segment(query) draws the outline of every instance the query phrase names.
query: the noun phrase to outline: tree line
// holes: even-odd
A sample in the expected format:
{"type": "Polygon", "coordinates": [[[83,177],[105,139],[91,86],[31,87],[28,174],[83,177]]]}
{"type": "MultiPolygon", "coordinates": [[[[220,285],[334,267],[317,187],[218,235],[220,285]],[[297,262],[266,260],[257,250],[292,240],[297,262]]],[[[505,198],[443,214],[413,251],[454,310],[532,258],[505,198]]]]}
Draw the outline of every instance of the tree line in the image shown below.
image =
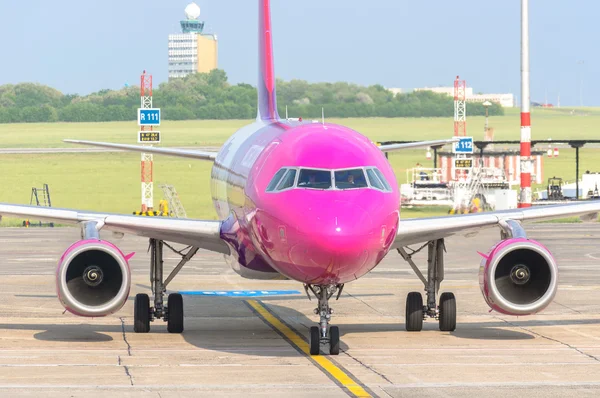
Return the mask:
{"type": "MultiPolygon", "coordinates": [[[[290,117],[320,118],[323,107],[328,117],[451,117],[454,111],[453,100],[450,96],[424,91],[405,93],[395,95],[380,85],[362,86],[343,82],[333,83],[310,83],[300,80],[285,81],[277,80],[278,108],[281,117],[286,114],[286,105],[290,117]]],[[[21,83],[0,86],[0,123],[62,122],[95,122],[136,120],[140,101],[139,87],[125,87],[119,90],[102,90],[88,95],[64,94],[54,88],[34,83],[21,83]]],[[[162,118],[168,120],[213,119],[253,119],[256,115],[256,88],[248,84],[233,85],[228,82],[226,73],[222,70],[214,70],[209,73],[198,73],[163,83],[153,90],[153,104],[162,109],[162,118]]],[[[485,109],[480,103],[468,103],[467,108],[468,115],[485,115],[485,109]]],[[[505,112],[500,105],[494,104],[488,108],[490,115],[501,115],[505,112]]]]}

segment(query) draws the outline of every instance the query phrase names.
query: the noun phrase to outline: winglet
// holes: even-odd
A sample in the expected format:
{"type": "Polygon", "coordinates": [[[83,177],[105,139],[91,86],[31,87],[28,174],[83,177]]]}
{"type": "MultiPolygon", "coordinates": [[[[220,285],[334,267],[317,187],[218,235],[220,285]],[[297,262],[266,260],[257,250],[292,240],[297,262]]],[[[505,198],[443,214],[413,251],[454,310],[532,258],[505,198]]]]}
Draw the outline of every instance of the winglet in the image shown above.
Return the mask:
{"type": "Polygon", "coordinates": [[[277,110],[275,74],[274,73],[273,53],[271,23],[270,10],[270,0],[258,0],[259,6],[259,68],[258,91],[258,112],[257,119],[261,120],[278,120],[279,116],[277,110]]]}

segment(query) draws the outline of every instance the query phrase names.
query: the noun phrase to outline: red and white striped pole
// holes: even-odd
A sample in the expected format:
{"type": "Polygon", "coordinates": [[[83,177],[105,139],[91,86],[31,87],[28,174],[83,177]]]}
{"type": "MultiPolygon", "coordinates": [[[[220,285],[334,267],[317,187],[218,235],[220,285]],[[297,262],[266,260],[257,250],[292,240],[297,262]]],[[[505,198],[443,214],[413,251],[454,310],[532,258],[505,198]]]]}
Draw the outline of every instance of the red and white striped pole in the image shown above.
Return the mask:
{"type": "Polygon", "coordinates": [[[531,154],[531,128],[530,105],[530,75],[529,52],[529,0],[521,0],[521,6],[522,10],[521,19],[521,131],[520,154],[520,179],[521,187],[519,204],[519,208],[531,207],[532,198],[531,183],[531,173],[532,169],[531,154]]]}

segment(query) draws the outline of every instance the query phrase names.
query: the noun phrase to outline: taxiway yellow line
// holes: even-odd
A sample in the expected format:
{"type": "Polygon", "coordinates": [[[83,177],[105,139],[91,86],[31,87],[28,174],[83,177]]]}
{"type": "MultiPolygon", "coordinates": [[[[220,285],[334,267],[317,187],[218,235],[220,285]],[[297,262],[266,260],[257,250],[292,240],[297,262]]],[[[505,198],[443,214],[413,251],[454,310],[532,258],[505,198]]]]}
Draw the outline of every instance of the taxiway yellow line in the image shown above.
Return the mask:
{"type": "Polygon", "coordinates": [[[372,397],[359,382],[355,380],[343,370],[326,357],[320,355],[312,356],[310,354],[308,343],[302,337],[274,315],[260,302],[256,300],[247,300],[248,305],[250,305],[263,320],[282,335],[286,340],[318,365],[322,371],[334,379],[337,383],[348,391],[352,396],[359,397],[372,397]]]}

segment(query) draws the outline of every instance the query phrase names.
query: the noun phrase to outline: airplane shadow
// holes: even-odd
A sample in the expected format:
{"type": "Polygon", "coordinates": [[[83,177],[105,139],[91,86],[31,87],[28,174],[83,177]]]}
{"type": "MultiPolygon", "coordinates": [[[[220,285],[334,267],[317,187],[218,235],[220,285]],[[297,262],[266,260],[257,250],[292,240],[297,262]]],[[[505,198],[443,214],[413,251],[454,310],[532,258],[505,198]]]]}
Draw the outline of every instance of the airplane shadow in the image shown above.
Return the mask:
{"type": "Polygon", "coordinates": [[[97,325],[61,325],[59,326],[49,327],[33,336],[36,340],[61,342],[98,343],[113,341],[113,337],[103,333],[110,332],[119,332],[118,328],[114,328],[114,330],[107,330],[104,326],[100,332],[96,326],[97,325]]]}
{"type": "Polygon", "coordinates": [[[82,343],[99,343],[113,341],[113,337],[106,333],[117,333],[122,332],[122,327],[117,325],[75,324],[68,325],[62,324],[0,324],[0,330],[25,330],[40,331],[32,335],[36,340],[54,342],[58,342],[73,343],[77,342],[82,343]]]}
{"type": "MultiPolygon", "coordinates": [[[[181,335],[187,343],[199,348],[222,352],[240,352],[260,356],[292,356],[299,355],[292,349],[282,349],[286,344],[270,344],[274,339],[282,339],[273,335],[272,329],[263,322],[256,322],[257,317],[252,311],[243,298],[188,296],[184,298],[186,317],[186,330],[181,335]]],[[[577,319],[515,320],[508,323],[499,319],[498,321],[477,323],[458,323],[456,331],[449,333],[455,338],[471,340],[494,340],[509,341],[528,340],[536,338],[536,334],[525,329],[530,327],[543,326],[592,325],[600,324],[600,319],[577,319]]],[[[0,330],[29,330],[38,331],[33,336],[36,340],[53,342],[97,344],[114,340],[114,336],[123,334],[123,327],[119,324],[18,324],[2,323],[0,330]]],[[[281,320],[290,326],[307,342],[308,327],[316,324],[316,316],[299,312],[288,305],[280,305],[280,301],[290,300],[290,297],[271,297],[260,299],[267,308],[281,320]]],[[[344,336],[353,334],[394,332],[398,334],[398,338],[415,332],[406,332],[404,322],[373,323],[371,324],[345,323],[339,328],[342,336],[341,349],[346,351],[349,347],[344,344],[344,336]]],[[[439,331],[437,322],[432,320],[424,323],[423,331],[415,333],[427,334],[428,339],[434,334],[448,334],[439,331]]],[[[168,335],[165,324],[159,321],[152,324],[150,333],[168,335]]],[[[124,328],[125,335],[134,333],[130,315],[124,328]]],[[[133,351],[136,347],[136,340],[129,338],[133,351]]],[[[322,347],[325,353],[327,347],[322,347]]]]}

